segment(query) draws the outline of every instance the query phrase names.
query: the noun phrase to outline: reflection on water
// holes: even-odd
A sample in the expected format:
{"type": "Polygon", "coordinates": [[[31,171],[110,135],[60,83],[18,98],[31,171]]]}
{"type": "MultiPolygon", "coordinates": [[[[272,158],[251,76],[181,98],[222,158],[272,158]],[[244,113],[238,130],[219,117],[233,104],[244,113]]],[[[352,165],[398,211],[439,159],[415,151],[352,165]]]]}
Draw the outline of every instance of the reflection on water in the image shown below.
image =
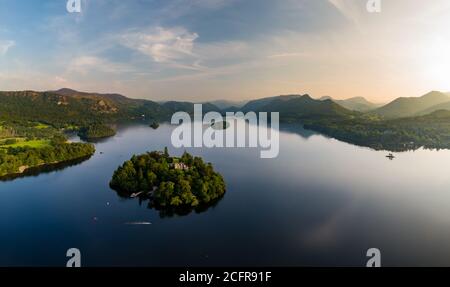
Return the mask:
{"type": "Polygon", "coordinates": [[[200,214],[209,210],[216,207],[223,198],[225,194],[221,197],[208,203],[207,205],[200,205],[193,209],[191,208],[185,208],[181,207],[177,208],[174,207],[170,208],[167,207],[163,208],[152,203],[151,198],[146,195],[141,195],[136,198],[130,198],[129,194],[125,193],[121,193],[120,191],[116,190],[115,191],[120,198],[124,200],[128,200],[137,201],[140,206],[146,205],[148,209],[155,210],[159,212],[159,218],[169,218],[179,216],[186,216],[192,213],[200,214]]]}
{"type": "Polygon", "coordinates": [[[280,124],[280,131],[284,132],[297,134],[306,139],[310,138],[311,136],[318,135],[318,133],[314,131],[310,130],[304,129],[302,125],[298,124],[290,123],[280,124]]]}
{"type": "Polygon", "coordinates": [[[246,148],[188,149],[189,152],[213,163],[216,170],[223,175],[227,184],[227,194],[217,205],[200,213],[192,213],[187,216],[172,214],[168,217],[148,208],[148,202],[121,198],[108,187],[113,171],[132,155],[169,146],[170,153],[180,156],[185,150],[170,148],[171,126],[162,125],[157,131],[147,126],[128,126],[118,130],[118,135],[96,145],[97,153],[89,160],[62,170],[0,183],[0,265],[48,265],[65,266],[67,249],[75,247],[81,249],[84,266],[224,266],[365,266],[367,248],[380,248],[383,266],[419,265],[450,266],[450,152],[421,150],[396,154],[396,158],[391,161],[385,157],[386,153],[358,147],[306,131],[297,132],[294,126],[280,131],[280,156],[274,159],[260,159],[258,149],[246,148]],[[149,222],[149,225],[130,225],[129,222],[149,222]]]}
{"type": "Polygon", "coordinates": [[[35,176],[35,177],[45,173],[56,172],[79,164],[91,158],[91,156],[88,156],[80,158],[57,163],[43,165],[29,168],[22,173],[12,174],[0,177],[0,182],[11,181],[25,177],[35,176]]]}

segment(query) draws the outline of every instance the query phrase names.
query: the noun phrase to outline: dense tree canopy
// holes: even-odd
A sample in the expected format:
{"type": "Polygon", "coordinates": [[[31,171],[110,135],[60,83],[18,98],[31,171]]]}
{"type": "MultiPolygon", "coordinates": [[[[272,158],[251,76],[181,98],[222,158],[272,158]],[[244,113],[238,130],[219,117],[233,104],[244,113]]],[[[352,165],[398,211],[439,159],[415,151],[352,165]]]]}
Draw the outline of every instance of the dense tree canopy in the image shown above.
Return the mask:
{"type": "Polygon", "coordinates": [[[8,175],[21,173],[30,168],[40,166],[70,161],[90,156],[95,152],[94,146],[90,144],[80,143],[68,143],[65,135],[58,130],[50,126],[34,122],[21,121],[5,122],[0,122],[0,178],[8,175]]]}
{"type": "Polygon", "coordinates": [[[39,166],[39,165],[50,164],[73,160],[92,155],[95,151],[94,146],[90,144],[78,143],[61,143],[41,148],[21,147],[16,148],[0,149],[0,176],[3,176],[11,174],[20,173],[24,171],[28,168],[39,166]]]}
{"type": "Polygon", "coordinates": [[[184,153],[181,158],[170,157],[166,148],[165,152],[152,152],[137,156],[134,156],[115,171],[110,184],[111,187],[127,197],[137,193],[142,193],[150,197],[151,203],[158,208],[194,208],[207,205],[222,197],[224,195],[226,187],[223,177],[215,171],[210,163],[206,163],[199,157],[194,157],[188,153],[184,153]]]}
{"type": "Polygon", "coordinates": [[[88,127],[81,128],[78,134],[82,139],[87,140],[92,140],[104,138],[108,137],[113,136],[117,133],[116,132],[115,130],[109,126],[102,124],[94,124],[87,126],[88,127]]]}

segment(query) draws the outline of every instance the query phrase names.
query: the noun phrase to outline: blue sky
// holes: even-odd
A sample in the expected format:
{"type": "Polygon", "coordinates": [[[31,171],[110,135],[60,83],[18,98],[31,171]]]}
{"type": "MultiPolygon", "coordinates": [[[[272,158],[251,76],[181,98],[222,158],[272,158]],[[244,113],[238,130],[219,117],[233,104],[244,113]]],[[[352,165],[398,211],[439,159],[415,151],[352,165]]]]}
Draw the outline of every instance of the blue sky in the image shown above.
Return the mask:
{"type": "Polygon", "coordinates": [[[46,90],[68,87],[81,90],[104,92],[118,92],[134,98],[193,100],[226,99],[239,100],[291,93],[309,93],[316,97],[327,95],[339,98],[354,96],[364,96],[375,101],[385,101],[398,96],[416,96],[434,89],[450,90],[450,82],[446,76],[450,71],[450,57],[444,55],[450,46],[448,27],[450,17],[448,0],[437,0],[427,5],[417,0],[384,0],[382,13],[371,14],[366,11],[366,0],[106,0],[82,0],[82,13],[67,13],[65,0],[0,0],[0,90],[46,90]]]}

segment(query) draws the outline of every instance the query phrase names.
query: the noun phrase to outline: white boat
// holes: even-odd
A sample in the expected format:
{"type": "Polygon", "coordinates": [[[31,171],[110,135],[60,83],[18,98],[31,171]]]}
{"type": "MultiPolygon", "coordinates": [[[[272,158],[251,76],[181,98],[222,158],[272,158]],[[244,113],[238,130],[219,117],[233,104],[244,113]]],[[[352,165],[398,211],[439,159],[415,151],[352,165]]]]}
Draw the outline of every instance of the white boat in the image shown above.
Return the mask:
{"type": "Polygon", "coordinates": [[[124,224],[128,225],[152,225],[152,223],[150,222],[129,222],[124,224]]]}

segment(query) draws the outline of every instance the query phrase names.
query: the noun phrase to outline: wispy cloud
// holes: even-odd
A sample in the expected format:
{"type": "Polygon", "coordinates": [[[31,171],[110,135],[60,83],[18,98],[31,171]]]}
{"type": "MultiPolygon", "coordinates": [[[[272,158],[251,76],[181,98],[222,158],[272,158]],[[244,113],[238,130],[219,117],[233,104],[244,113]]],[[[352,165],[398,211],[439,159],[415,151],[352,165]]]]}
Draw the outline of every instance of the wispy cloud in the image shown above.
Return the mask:
{"type": "Polygon", "coordinates": [[[11,40],[0,40],[0,55],[2,56],[6,54],[11,48],[15,46],[15,42],[11,40]]]}
{"type": "Polygon", "coordinates": [[[169,28],[157,27],[143,31],[133,31],[122,34],[119,38],[121,44],[127,47],[150,57],[157,63],[167,63],[177,65],[181,67],[188,66],[185,62],[188,59],[194,58],[193,50],[195,40],[199,37],[197,33],[190,32],[182,27],[169,28]]]}
{"type": "Polygon", "coordinates": [[[250,51],[246,43],[239,41],[225,41],[202,43],[198,43],[199,34],[190,31],[183,27],[157,27],[140,30],[127,31],[121,34],[117,39],[119,44],[135,51],[150,58],[151,60],[168,68],[185,69],[189,70],[202,71],[208,70],[207,63],[214,65],[220,65],[221,62],[238,58],[245,54],[247,55],[250,51]]]}
{"type": "Polygon", "coordinates": [[[307,55],[304,53],[295,52],[292,52],[290,53],[285,53],[273,54],[268,56],[269,59],[285,58],[300,57],[307,55]]]}

